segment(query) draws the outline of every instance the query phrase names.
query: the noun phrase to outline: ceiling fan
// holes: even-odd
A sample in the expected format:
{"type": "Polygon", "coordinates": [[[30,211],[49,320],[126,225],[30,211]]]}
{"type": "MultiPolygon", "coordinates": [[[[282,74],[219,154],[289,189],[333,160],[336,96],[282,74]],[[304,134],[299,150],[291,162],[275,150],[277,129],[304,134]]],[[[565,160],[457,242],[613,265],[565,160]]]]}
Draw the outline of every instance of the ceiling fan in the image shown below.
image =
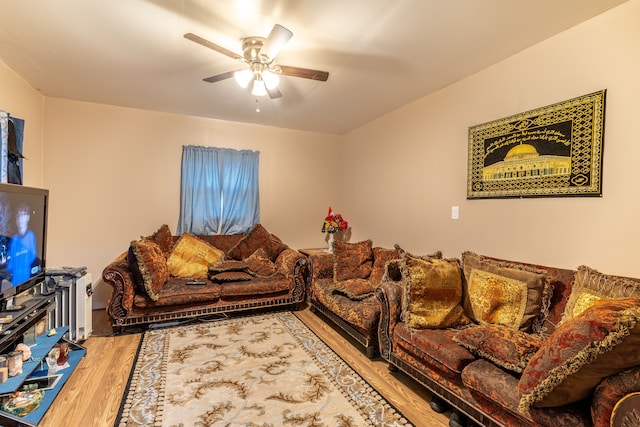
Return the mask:
{"type": "Polygon", "coordinates": [[[246,88],[252,83],[252,94],[257,97],[268,95],[272,98],[278,98],[283,95],[278,88],[279,80],[279,75],[290,76],[321,81],[327,81],[329,72],[297,67],[273,64],[276,56],[293,35],[291,31],[276,23],[267,38],[254,36],[242,39],[242,56],[192,33],[183,34],[185,38],[245,64],[249,67],[239,70],[230,71],[203,79],[204,81],[212,83],[234,77],[241,87],[246,88]]]}

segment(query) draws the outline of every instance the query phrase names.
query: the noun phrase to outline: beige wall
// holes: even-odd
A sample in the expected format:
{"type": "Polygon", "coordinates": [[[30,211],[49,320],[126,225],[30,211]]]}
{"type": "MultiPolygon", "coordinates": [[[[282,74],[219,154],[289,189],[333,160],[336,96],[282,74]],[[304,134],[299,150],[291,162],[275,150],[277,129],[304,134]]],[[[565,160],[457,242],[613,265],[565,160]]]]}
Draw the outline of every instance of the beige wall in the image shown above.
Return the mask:
{"type": "Polygon", "coordinates": [[[182,145],[216,146],[260,151],[260,179],[261,223],[292,247],[321,246],[323,237],[319,230],[327,203],[337,197],[336,173],[331,173],[335,163],[321,161],[326,148],[337,150],[340,137],[168,114],[52,98],[47,98],[45,104],[45,182],[51,193],[51,201],[48,253],[50,265],[86,265],[93,274],[96,287],[94,306],[105,306],[111,289],[99,279],[102,271],[108,262],[127,249],[131,240],[150,234],[165,222],[175,233],[179,212],[180,176],[182,145]]]}
{"type": "Polygon", "coordinates": [[[422,254],[440,248],[447,257],[456,257],[465,249],[484,254],[569,268],[584,264],[608,273],[640,277],[640,263],[636,262],[640,251],[640,189],[636,175],[640,150],[637,124],[640,117],[640,0],[627,3],[440,91],[366,125],[348,134],[344,170],[350,184],[342,195],[346,212],[353,223],[353,239],[373,238],[374,243],[387,246],[397,243],[411,251],[422,254]],[[593,92],[607,88],[602,198],[570,198],[466,200],[467,134],[471,126],[593,92]],[[452,205],[460,206],[460,220],[450,219],[452,205]]]}
{"type": "Polygon", "coordinates": [[[26,185],[49,187],[51,193],[50,232],[48,244],[49,266],[86,265],[93,274],[96,288],[94,307],[105,306],[110,290],[99,278],[104,265],[127,248],[129,241],[150,233],[165,222],[175,231],[178,214],[181,146],[189,144],[259,150],[262,223],[294,248],[322,246],[324,240],[318,229],[329,205],[342,212],[353,227],[353,241],[371,237],[376,245],[390,246],[396,243],[417,254],[439,249],[451,258],[468,249],[491,255],[569,268],[585,263],[604,272],[640,277],[640,268],[634,258],[640,251],[640,192],[634,176],[640,151],[635,124],[640,116],[640,56],[636,47],[640,45],[640,0],[634,0],[421,100],[397,110],[342,137],[167,114],[44,97],[0,62],[0,107],[25,120],[26,185]],[[599,90],[608,89],[606,116],[602,198],[571,198],[466,200],[467,127],[599,90]],[[460,206],[460,220],[450,220],[451,205],[460,206]]]}

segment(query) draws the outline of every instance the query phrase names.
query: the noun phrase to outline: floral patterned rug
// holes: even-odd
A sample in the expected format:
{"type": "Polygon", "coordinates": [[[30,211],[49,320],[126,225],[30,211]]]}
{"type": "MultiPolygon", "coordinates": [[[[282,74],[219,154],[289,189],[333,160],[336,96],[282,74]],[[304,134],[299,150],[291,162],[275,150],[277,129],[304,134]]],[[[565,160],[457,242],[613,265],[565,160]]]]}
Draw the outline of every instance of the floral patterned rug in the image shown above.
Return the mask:
{"type": "Polygon", "coordinates": [[[123,399],[122,410],[115,426],[239,426],[264,427],[287,426],[329,427],[376,426],[412,426],[409,422],[400,414],[291,312],[277,312],[145,332],[129,386],[123,399]]]}

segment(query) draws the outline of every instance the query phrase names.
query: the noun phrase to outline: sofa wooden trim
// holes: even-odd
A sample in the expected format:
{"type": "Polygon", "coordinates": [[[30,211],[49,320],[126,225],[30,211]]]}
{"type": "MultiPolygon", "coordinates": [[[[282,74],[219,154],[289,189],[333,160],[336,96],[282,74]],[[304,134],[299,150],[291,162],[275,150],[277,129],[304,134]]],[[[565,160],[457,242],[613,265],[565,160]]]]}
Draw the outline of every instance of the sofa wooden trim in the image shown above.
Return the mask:
{"type": "Polygon", "coordinates": [[[298,304],[297,298],[291,297],[287,297],[289,298],[254,301],[238,304],[234,304],[207,306],[192,308],[181,310],[179,309],[160,314],[154,314],[116,318],[112,318],[112,326],[115,328],[121,328],[143,324],[174,321],[187,319],[197,317],[218,314],[227,314],[262,308],[273,307],[290,307],[298,304]]]}

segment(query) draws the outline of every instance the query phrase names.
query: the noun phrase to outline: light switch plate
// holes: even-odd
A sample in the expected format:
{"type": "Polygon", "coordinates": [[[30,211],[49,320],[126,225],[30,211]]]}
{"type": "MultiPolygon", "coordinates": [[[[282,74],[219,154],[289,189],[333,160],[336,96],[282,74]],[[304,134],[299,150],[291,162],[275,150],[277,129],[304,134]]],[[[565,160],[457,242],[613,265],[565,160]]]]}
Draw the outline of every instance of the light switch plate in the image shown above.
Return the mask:
{"type": "Polygon", "coordinates": [[[459,206],[452,206],[451,211],[451,219],[458,220],[459,218],[459,206]]]}

